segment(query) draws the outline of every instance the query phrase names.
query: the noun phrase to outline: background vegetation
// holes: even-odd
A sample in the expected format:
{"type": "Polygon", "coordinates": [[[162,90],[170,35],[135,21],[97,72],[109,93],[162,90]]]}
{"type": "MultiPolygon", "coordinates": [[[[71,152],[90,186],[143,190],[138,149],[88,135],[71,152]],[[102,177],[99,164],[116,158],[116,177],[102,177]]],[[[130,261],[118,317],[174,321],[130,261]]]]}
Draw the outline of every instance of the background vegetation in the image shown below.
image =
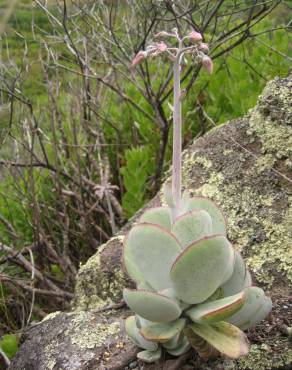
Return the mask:
{"type": "MultiPolygon", "coordinates": [[[[243,115],[253,106],[266,81],[277,75],[286,76],[289,69],[289,3],[284,1],[182,1],[179,6],[170,1],[131,1],[43,2],[36,0],[32,5],[30,1],[22,1],[17,4],[1,36],[0,53],[0,278],[0,346],[9,358],[15,353],[18,339],[23,329],[33,320],[39,320],[51,311],[68,307],[73,293],[75,276],[79,266],[156,192],[171,158],[171,122],[172,118],[170,69],[166,61],[149,61],[134,73],[129,70],[131,59],[138,50],[143,49],[156,32],[176,26],[182,34],[193,28],[203,33],[205,41],[210,44],[210,54],[214,60],[215,70],[211,77],[200,71],[200,67],[186,65],[182,80],[187,95],[183,101],[184,123],[184,146],[194,138],[203,134],[213,126],[243,115]]],[[[8,2],[0,0],[0,9],[3,15],[7,9],[8,2]]]]}

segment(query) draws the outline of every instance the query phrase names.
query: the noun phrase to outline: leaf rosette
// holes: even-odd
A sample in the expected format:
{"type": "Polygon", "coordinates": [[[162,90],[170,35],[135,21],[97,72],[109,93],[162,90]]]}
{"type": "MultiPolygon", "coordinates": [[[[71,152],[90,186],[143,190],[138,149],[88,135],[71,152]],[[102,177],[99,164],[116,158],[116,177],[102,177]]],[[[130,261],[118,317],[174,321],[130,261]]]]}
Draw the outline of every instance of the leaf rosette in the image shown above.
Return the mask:
{"type": "Polygon", "coordinates": [[[126,272],[137,285],[137,289],[124,289],[124,300],[135,314],[126,320],[126,332],[133,342],[144,350],[138,354],[138,358],[146,362],[158,361],[162,354],[162,349],[175,356],[181,356],[193,346],[202,357],[210,357],[219,354],[232,358],[237,358],[248,353],[249,345],[246,335],[243,331],[255,325],[266,317],[272,306],[270,298],[265,295],[262,289],[252,286],[251,277],[239,252],[234,250],[226,235],[226,222],[223,214],[214,202],[204,197],[191,198],[184,194],[178,216],[174,217],[172,200],[168,198],[168,206],[149,209],[141,217],[138,223],[133,227],[125,238],[123,252],[123,262],[126,272]]]}

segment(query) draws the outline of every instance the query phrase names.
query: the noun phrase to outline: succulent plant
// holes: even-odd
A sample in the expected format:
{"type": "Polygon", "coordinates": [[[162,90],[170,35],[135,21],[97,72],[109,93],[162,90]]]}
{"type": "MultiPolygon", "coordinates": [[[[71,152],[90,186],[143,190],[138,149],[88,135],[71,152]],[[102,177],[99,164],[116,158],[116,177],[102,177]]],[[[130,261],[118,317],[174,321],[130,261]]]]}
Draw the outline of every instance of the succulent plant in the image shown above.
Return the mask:
{"type": "MultiPolygon", "coordinates": [[[[159,35],[178,38],[179,45],[174,63],[174,133],[172,186],[165,185],[164,190],[165,206],[148,209],[141,217],[139,221],[129,232],[124,241],[123,262],[126,272],[137,285],[137,289],[124,289],[123,295],[126,303],[135,314],[127,318],[125,325],[127,334],[137,346],[143,349],[136,357],[146,362],[153,362],[160,358],[163,350],[174,356],[181,356],[193,346],[202,357],[211,357],[220,354],[233,358],[247,354],[250,347],[244,331],[264,319],[271,309],[272,304],[270,298],[265,295],[262,289],[252,286],[251,276],[239,252],[233,248],[226,235],[226,222],[223,214],[212,200],[202,197],[190,197],[187,191],[181,196],[181,133],[179,67],[183,51],[195,50],[197,54],[200,45],[184,48],[178,33],[175,29],[172,35],[166,32],[159,35]]],[[[132,62],[136,65],[149,54],[157,55],[168,50],[165,42],[150,47],[143,53],[139,52],[132,62]]],[[[200,43],[202,39],[196,32],[190,32],[189,37],[190,41],[200,43]]]]}
{"type": "Polygon", "coordinates": [[[239,252],[234,250],[226,236],[226,228],[224,216],[211,200],[201,197],[188,198],[186,195],[179,216],[172,220],[171,206],[153,208],[146,211],[135,226],[130,231],[124,241],[123,258],[124,266],[128,274],[137,283],[137,289],[124,289],[124,298],[127,304],[136,314],[126,319],[126,332],[133,342],[145,350],[138,354],[138,358],[149,362],[157,360],[161,355],[161,348],[176,356],[183,354],[193,346],[201,356],[208,356],[212,353],[220,353],[232,358],[236,358],[247,353],[249,348],[246,336],[243,331],[265,318],[271,308],[271,301],[260,288],[252,286],[251,277],[239,252]]]}

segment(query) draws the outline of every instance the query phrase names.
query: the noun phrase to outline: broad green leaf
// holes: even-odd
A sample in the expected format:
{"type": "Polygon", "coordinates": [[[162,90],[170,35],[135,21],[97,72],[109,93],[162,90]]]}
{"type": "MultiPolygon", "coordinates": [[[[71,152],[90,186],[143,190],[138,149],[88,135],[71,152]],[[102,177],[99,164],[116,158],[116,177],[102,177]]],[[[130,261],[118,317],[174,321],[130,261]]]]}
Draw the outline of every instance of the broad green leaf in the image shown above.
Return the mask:
{"type": "Polygon", "coordinates": [[[221,234],[226,235],[226,221],[224,216],[222,212],[218,206],[211,200],[207,198],[203,197],[194,197],[189,199],[188,208],[189,211],[198,210],[204,210],[208,212],[212,219],[212,233],[215,234],[221,234]]]}
{"type": "Polygon", "coordinates": [[[214,301],[209,302],[200,304],[186,311],[186,315],[194,322],[201,323],[210,323],[224,320],[232,315],[240,309],[244,303],[245,296],[243,291],[241,293],[225,298],[214,301]]]}
{"type": "MultiPolygon", "coordinates": [[[[194,333],[201,337],[209,343],[216,349],[221,353],[226,356],[235,359],[247,354],[249,350],[249,345],[248,340],[246,336],[241,330],[234,326],[228,323],[222,321],[211,325],[193,323],[188,326],[194,333]]],[[[186,335],[188,335],[190,331],[186,330],[186,335]]]]}
{"type": "Polygon", "coordinates": [[[249,287],[244,290],[246,297],[243,307],[237,312],[226,320],[227,321],[243,329],[244,330],[254,325],[255,324],[254,319],[259,310],[265,301],[265,297],[264,292],[261,288],[257,287],[249,287]]]}
{"type": "Polygon", "coordinates": [[[191,347],[191,346],[188,340],[185,335],[183,335],[178,346],[176,348],[172,349],[167,349],[167,352],[174,356],[180,356],[188,351],[191,347]]]}
{"type": "Polygon", "coordinates": [[[137,354],[137,358],[144,362],[149,363],[155,362],[159,360],[161,358],[162,352],[160,346],[156,351],[152,351],[148,350],[140,352],[137,354]]]}
{"type": "Polygon", "coordinates": [[[17,338],[15,335],[11,334],[5,334],[2,337],[1,341],[0,339],[0,347],[5,353],[9,359],[12,359],[14,357],[18,350],[18,343],[17,338]]]}
{"type": "Polygon", "coordinates": [[[171,287],[171,283],[169,273],[173,262],[181,250],[181,248],[175,237],[167,230],[157,225],[144,223],[142,223],[133,227],[126,238],[124,244],[123,258],[125,267],[131,278],[132,278],[136,281],[140,282],[142,278],[152,286],[157,291],[171,287]]]}
{"type": "Polygon", "coordinates": [[[124,289],[123,294],[124,299],[128,306],[136,313],[143,318],[150,321],[157,322],[167,322],[175,320],[180,317],[181,311],[177,301],[157,293],[147,291],[139,290],[124,289]]]}
{"type": "Polygon", "coordinates": [[[138,329],[136,325],[136,321],[135,316],[131,316],[126,319],[125,323],[125,327],[126,333],[130,338],[133,342],[135,344],[139,347],[144,349],[151,350],[156,350],[158,347],[157,343],[152,342],[148,341],[140,334],[138,329]]]}
{"type": "Polygon", "coordinates": [[[158,207],[154,208],[151,208],[145,211],[143,215],[141,217],[139,221],[140,222],[145,222],[155,224],[160,226],[168,230],[172,229],[171,228],[171,222],[170,209],[167,207],[158,207]]]}
{"type": "Polygon", "coordinates": [[[235,251],[235,262],[232,276],[222,285],[223,292],[226,297],[240,292],[244,288],[244,284],[247,272],[247,270],[244,262],[243,259],[238,251],[235,251]]]}
{"type": "Polygon", "coordinates": [[[201,210],[202,211],[195,211],[189,212],[177,218],[173,224],[172,228],[172,232],[176,237],[182,246],[184,248],[188,246],[195,241],[204,237],[212,233],[212,220],[209,214],[205,211],[201,210]]]}
{"type": "Polygon", "coordinates": [[[186,321],[186,319],[179,319],[177,320],[172,322],[164,323],[154,323],[144,327],[140,330],[141,335],[146,339],[150,341],[161,342],[166,342],[170,340],[170,339],[174,337],[182,331],[185,325],[186,321]]]}
{"type": "Polygon", "coordinates": [[[227,271],[233,268],[234,251],[228,240],[223,235],[214,235],[216,236],[206,237],[197,241],[184,250],[176,259],[171,269],[170,276],[177,295],[180,299],[187,303],[197,304],[203,302],[212,295],[221,284],[226,275],[227,271]]]}

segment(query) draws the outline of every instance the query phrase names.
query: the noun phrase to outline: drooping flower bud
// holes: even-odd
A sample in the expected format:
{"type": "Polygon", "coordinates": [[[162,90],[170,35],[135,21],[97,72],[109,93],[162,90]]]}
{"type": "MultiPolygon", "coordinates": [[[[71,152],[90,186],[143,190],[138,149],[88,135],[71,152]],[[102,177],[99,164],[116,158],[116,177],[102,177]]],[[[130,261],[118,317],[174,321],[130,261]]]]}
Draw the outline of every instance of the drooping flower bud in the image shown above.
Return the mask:
{"type": "Polygon", "coordinates": [[[190,41],[195,43],[198,42],[202,41],[202,39],[203,39],[201,34],[199,32],[193,31],[189,33],[188,36],[190,41]]]}
{"type": "Polygon", "coordinates": [[[172,35],[165,31],[161,31],[154,35],[155,38],[160,37],[165,37],[172,36],[172,35]]]}
{"type": "Polygon", "coordinates": [[[159,43],[156,44],[158,45],[156,45],[158,50],[162,52],[166,51],[167,50],[167,46],[163,41],[159,43]]]}
{"type": "Polygon", "coordinates": [[[145,59],[146,59],[147,55],[147,52],[143,51],[139,51],[136,55],[132,61],[131,68],[134,68],[139,64],[145,59]]]}
{"type": "Polygon", "coordinates": [[[208,44],[204,43],[200,43],[199,45],[199,49],[205,53],[206,54],[210,53],[209,52],[209,49],[208,44]]]}
{"type": "Polygon", "coordinates": [[[213,71],[213,62],[211,58],[205,55],[204,56],[202,59],[202,63],[203,67],[207,70],[208,74],[210,74],[211,75],[213,71]]]}

